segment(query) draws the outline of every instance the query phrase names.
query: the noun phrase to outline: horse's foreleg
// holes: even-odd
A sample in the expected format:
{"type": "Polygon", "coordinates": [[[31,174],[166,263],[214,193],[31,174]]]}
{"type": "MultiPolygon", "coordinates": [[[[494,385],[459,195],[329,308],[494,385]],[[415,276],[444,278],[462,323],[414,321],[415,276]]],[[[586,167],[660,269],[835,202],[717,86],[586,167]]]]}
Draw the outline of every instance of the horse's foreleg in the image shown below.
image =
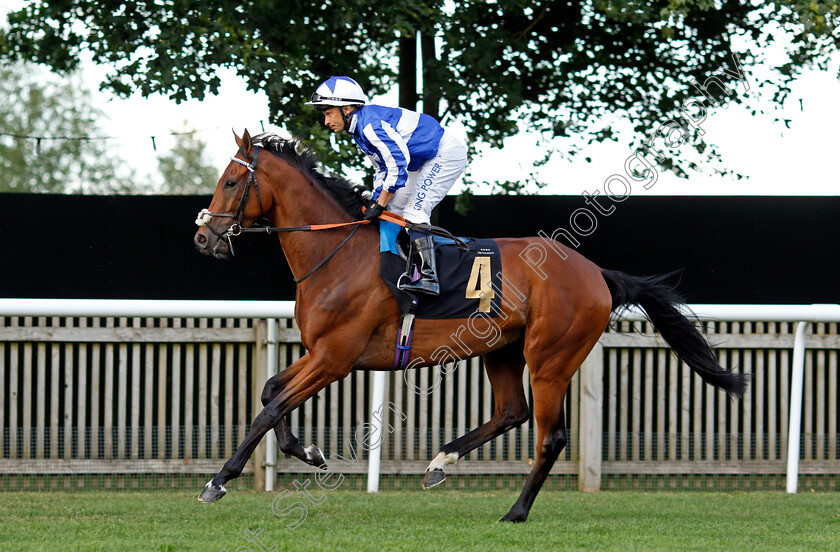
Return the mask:
{"type": "Polygon", "coordinates": [[[530,413],[524,393],[522,378],[525,361],[522,351],[523,345],[521,340],[484,356],[485,369],[493,390],[495,402],[495,410],[492,418],[481,426],[445,445],[427,468],[424,477],[423,488],[428,489],[441,483],[446,479],[445,466],[456,462],[471,451],[498,436],[520,425],[529,419],[530,413]]]}
{"type": "Polygon", "coordinates": [[[298,438],[294,435],[284,417],[274,429],[278,445],[281,451],[285,454],[291,455],[312,466],[325,470],[327,469],[327,463],[319,447],[313,444],[305,448],[300,444],[298,438]]]}
{"type": "Polygon", "coordinates": [[[285,415],[302,404],[326,386],[349,373],[349,366],[344,370],[326,369],[331,367],[329,362],[316,362],[308,354],[297,362],[303,364],[281,392],[267,404],[255,419],[248,434],[230,459],[224,464],[223,468],[205,487],[198,499],[203,502],[213,502],[223,497],[227,492],[224,486],[226,482],[239,476],[248,460],[264,435],[279,424],[285,415]]]}
{"type": "Polygon", "coordinates": [[[278,424],[282,418],[280,408],[281,398],[277,397],[267,405],[263,409],[255,418],[247,435],[233,455],[225,463],[221,471],[209,482],[205,486],[197,499],[202,502],[213,502],[222,498],[227,492],[224,486],[226,482],[239,476],[248,460],[264,435],[278,424]]]}
{"type": "MultiPolygon", "coordinates": [[[[284,453],[299,459],[306,463],[325,470],[327,466],[321,450],[313,444],[306,448],[300,445],[298,438],[294,435],[284,416],[274,428],[280,450],[284,453]]],[[[277,396],[292,377],[297,374],[302,366],[300,361],[292,364],[289,368],[267,380],[261,396],[262,405],[266,406],[277,396]]]]}

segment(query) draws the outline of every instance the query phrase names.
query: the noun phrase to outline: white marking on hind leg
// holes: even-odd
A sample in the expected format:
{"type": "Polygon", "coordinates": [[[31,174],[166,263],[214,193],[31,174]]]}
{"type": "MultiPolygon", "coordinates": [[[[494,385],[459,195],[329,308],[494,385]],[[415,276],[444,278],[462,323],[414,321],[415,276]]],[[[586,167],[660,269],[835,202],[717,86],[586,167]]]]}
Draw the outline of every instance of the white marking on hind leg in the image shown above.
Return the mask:
{"type": "Polygon", "coordinates": [[[427,472],[436,469],[443,470],[444,466],[451,464],[455,464],[459,458],[459,456],[457,452],[448,453],[440,452],[430,463],[426,470],[427,472]]]}

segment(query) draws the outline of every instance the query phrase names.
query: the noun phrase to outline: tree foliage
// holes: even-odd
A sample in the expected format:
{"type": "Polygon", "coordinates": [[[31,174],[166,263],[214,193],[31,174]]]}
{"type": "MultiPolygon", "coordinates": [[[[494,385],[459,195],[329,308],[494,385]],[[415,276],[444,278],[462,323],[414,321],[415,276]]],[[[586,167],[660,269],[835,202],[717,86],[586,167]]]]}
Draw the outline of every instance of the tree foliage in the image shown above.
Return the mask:
{"type": "Polygon", "coordinates": [[[3,177],[0,181],[0,192],[89,193],[126,192],[132,185],[124,175],[126,169],[116,158],[107,154],[108,142],[98,135],[96,124],[102,114],[92,106],[90,96],[75,78],[57,79],[40,74],[39,68],[19,63],[0,65],[0,164],[3,177]]]}
{"type": "MultiPolygon", "coordinates": [[[[0,43],[0,55],[40,62],[62,71],[76,68],[83,51],[112,69],[102,86],[120,94],[161,92],[179,101],[218,90],[217,66],[234,66],[253,89],[267,92],[272,120],[313,144],[334,167],[356,163],[359,157],[347,141],[329,135],[314,112],[302,105],[320,81],[332,74],[350,74],[375,95],[397,81],[408,84],[414,67],[410,45],[417,31],[424,36],[424,107],[427,112],[455,117],[466,125],[471,148],[480,142],[500,147],[504,139],[524,129],[570,139],[569,154],[588,142],[616,139],[615,119],[630,121],[629,144],[638,148],[658,125],[673,118],[686,100],[698,94],[691,85],[732,66],[733,47],[744,69],[768,60],[777,71],[758,85],[771,86],[776,103],[785,100],[791,81],[807,66],[826,68],[840,43],[838,1],[741,2],[720,0],[590,0],[581,2],[536,0],[462,0],[449,5],[440,0],[321,0],[179,1],[163,3],[151,1],[84,0],[55,2],[35,1],[9,16],[10,28],[0,43]],[[763,59],[763,44],[782,44],[787,53],[781,61],[763,59]],[[432,36],[437,36],[439,58],[430,55],[432,36]]],[[[705,156],[715,157],[698,132],[688,140],[705,156]]],[[[691,166],[675,155],[663,162],[679,171],[691,166]]],[[[743,101],[739,94],[719,98],[722,103],[743,101]]]]}
{"type": "Polygon", "coordinates": [[[161,193],[168,194],[213,194],[220,174],[217,168],[205,160],[206,143],[197,133],[189,132],[173,132],[177,137],[176,143],[170,151],[158,157],[158,167],[162,179],[158,188],[161,193]]]}

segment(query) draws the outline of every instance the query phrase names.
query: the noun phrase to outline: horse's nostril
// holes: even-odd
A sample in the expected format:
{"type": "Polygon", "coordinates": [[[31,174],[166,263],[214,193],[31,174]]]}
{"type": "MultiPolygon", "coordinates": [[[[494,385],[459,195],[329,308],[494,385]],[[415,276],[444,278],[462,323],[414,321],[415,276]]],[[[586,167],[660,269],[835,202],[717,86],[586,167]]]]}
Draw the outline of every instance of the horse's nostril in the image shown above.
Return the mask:
{"type": "Polygon", "coordinates": [[[206,245],[207,239],[207,237],[203,234],[197,234],[194,239],[195,244],[202,247],[206,245]]]}
{"type": "Polygon", "coordinates": [[[201,234],[198,238],[199,243],[203,243],[202,244],[206,242],[206,236],[202,235],[201,234]]]}

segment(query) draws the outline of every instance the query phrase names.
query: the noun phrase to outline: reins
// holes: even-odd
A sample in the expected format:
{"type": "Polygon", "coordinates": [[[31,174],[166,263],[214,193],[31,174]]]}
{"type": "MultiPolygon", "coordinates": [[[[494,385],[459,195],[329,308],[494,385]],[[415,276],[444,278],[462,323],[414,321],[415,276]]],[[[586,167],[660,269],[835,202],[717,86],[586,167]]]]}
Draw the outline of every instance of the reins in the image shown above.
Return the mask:
{"type": "MultiPolygon", "coordinates": [[[[261,226],[244,228],[237,224],[232,225],[227,231],[233,236],[237,236],[242,233],[250,233],[259,232],[271,234],[281,232],[306,231],[317,231],[333,229],[347,226],[368,224],[372,220],[360,220],[350,222],[308,225],[292,227],[265,227],[261,226]]],[[[460,240],[444,229],[429,225],[413,223],[394,213],[385,211],[378,218],[398,225],[410,229],[415,229],[421,231],[425,229],[431,229],[436,232],[429,231],[430,234],[449,238],[459,242],[460,240]]]]}
{"type": "Polygon", "coordinates": [[[314,267],[299,279],[295,278],[295,283],[299,284],[310,276],[332,258],[350,239],[360,227],[360,225],[369,223],[371,220],[363,220],[353,222],[312,225],[293,227],[252,227],[244,228],[240,225],[236,223],[229,228],[225,234],[230,239],[244,233],[263,232],[269,234],[283,232],[306,231],[313,231],[326,230],[348,226],[354,226],[350,233],[323,259],[314,267]]]}
{"type": "Polygon", "coordinates": [[[295,279],[295,283],[299,284],[311,275],[329,261],[350,239],[360,227],[357,224],[338,246],[316,265],[307,273],[299,279],[295,279]]]}
{"type": "MultiPolygon", "coordinates": [[[[251,164],[232,156],[231,160],[244,166],[248,169],[249,173],[245,188],[236,210],[233,214],[223,213],[214,213],[205,208],[200,211],[195,222],[197,226],[205,226],[213,217],[232,218],[236,220],[222,235],[211,228],[210,229],[220,237],[224,236],[227,239],[232,256],[234,254],[232,238],[244,233],[274,233],[304,231],[320,231],[352,226],[351,232],[323,259],[314,267],[299,279],[295,279],[295,284],[300,284],[330,260],[350,239],[362,225],[370,223],[373,219],[339,223],[318,224],[290,227],[242,227],[241,224],[252,181],[260,205],[261,217],[264,213],[255,172],[258,153],[260,148],[256,146],[251,164]]],[[[394,213],[386,211],[377,217],[382,220],[396,224],[409,230],[416,230],[420,232],[452,240],[462,251],[469,251],[469,246],[462,240],[443,228],[428,224],[414,223],[394,213]]]]}

